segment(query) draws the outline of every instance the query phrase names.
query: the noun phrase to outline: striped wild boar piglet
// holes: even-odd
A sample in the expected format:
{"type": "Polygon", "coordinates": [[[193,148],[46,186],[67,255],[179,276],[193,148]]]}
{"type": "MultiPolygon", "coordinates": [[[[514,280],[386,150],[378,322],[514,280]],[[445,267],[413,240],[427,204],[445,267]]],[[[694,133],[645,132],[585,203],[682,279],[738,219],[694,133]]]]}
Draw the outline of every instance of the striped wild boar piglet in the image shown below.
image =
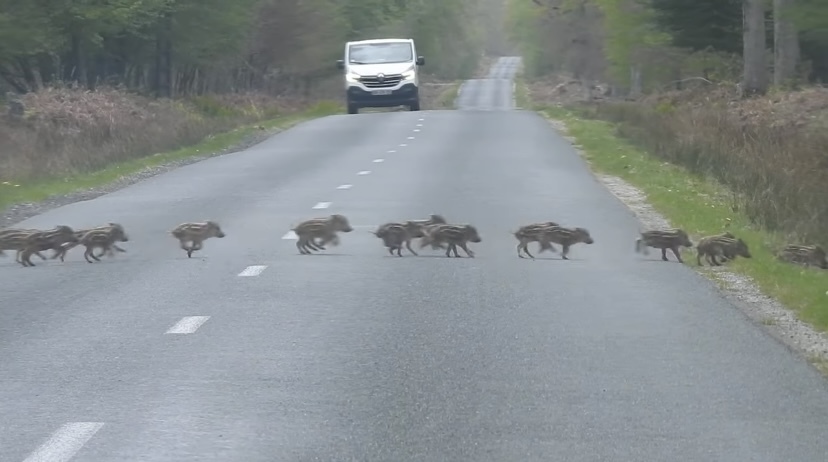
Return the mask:
{"type": "Polygon", "coordinates": [[[518,230],[512,233],[518,240],[517,251],[519,258],[524,258],[522,252],[531,258],[535,258],[528,250],[528,244],[535,242],[539,242],[539,252],[541,253],[547,250],[555,252],[556,250],[548,240],[542,239],[548,229],[552,227],[560,226],[557,222],[539,222],[521,226],[518,230]]]}
{"type": "Polygon", "coordinates": [[[700,239],[696,246],[697,250],[697,264],[702,267],[701,258],[703,255],[710,266],[721,266],[722,263],[728,260],[733,260],[738,256],[745,258],[752,258],[747,245],[741,238],[736,238],[730,232],[720,235],[708,236],[700,239]],[[717,260],[717,257],[723,258],[721,262],[717,260]]]}
{"type": "MultiPolygon", "coordinates": [[[[32,233],[40,231],[41,230],[36,229],[7,228],[0,230],[0,256],[5,256],[4,250],[13,250],[16,252],[15,259],[16,263],[20,263],[20,257],[25,245],[27,237],[32,233]]],[[[39,252],[35,252],[36,255],[45,261],[46,257],[39,252]]]]}
{"type": "Polygon", "coordinates": [[[688,235],[683,229],[676,228],[661,230],[649,230],[641,232],[635,243],[635,251],[648,256],[648,247],[660,249],[663,261],[668,261],[667,254],[668,248],[676,257],[679,263],[683,263],[680,253],[680,247],[692,248],[693,244],[690,240],[688,235]]]}
{"type": "Polygon", "coordinates": [[[594,241],[587,229],[579,227],[570,228],[559,226],[551,226],[539,231],[539,238],[542,247],[544,243],[556,243],[562,246],[561,255],[562,259],[568,260],[568,254],[571,246],[580,243],[591,245],[594,241]]]}
{"type": "Polygon", "coordinates": [[[326,250],[325,245],[329,243],[336,245],[340,244],[337,233],[342,232],[348,233],[354,231],[345,215],[338,214],[334,214],[327,217],[310,219],[302,222],[291,229],[298,236],[296,246],[301,254],[311,254],[311,250],[326,250]],[[316,239],[321,239],[317,243],[316,239]]]}
{"type": "Polygon", "coordinates": [[[801,245],[789,244],[782,249],[776,256],[781,261],[789,263],[801,265],[807,267],[814,266],[823,269],[828,269],[828,261],[825,250],[820,245],[801,245]]]}
{"type": "MultiPolygon", "coordinates": [[[[424,237],[423,228],[429,226],[440,224],[446,224],[447,222],[443,216],[438,214],[431,214],[428,219],[414,220],[408,220],[403,223],[412,239],[417,238],[421,239],[424,237]]],[[[434,250],[441,249],[445,249],[445,245],[440,243],[432,243],[430,247],[434,250]]]]}
{"type": "MultiPolygon", "coordinates": [[[[408,223],[387,223],[380,226],[373,234],[377,237],[383,240],[384,245],[387,247],[390,254],[393,255],[396,249],[397,256],[402,257],[401,252],[403,245],[414,255],[418,255],[411,247],[411,241],[412,237],[409,231],[408,223]]],[[[420,226],[414,225],[419,232],[420,226]]]]}
{"type": "Polygon", "coordinates": [[[422,227],[424,235],[420,243],[420,249],[428,245],[443,244],[447,244],[446,256],[451,257],[452,250],[455,257],[460,257],[457,249],[459,245],[470,258],[474,258],[474,252],[470,250],[467,246],[469,242],[478,243],[482,241],[476,228],[469,224],[458,225],[446,224],[435,224],[422,227]]]}
{"type": "Polygon", "coordinates": [[[58,225],[53,229],[36,231],[29,234],[25,239],[24,245],[20,255],[20,262],[24,267],[31,266],[35,266],[30,259],[32,254],[48,250],[59,250],[63,244],[77,242],[78,240],[72,228],[65,225],[58,225]]]}
{"type": "MultiPolygon", "coordinates": [[[[106,230],[115,227],[123,227],[119,224],[110,222],[109,224],[92,228],[77,230],[74,232],[75,236],[78,240],[77,242],[66,243],[62,245],[60,249],[56,250],[50,259],[60,258],[61,262],[63,262],[68,251],[81,244],[81,238],[87,233],[91,231],[106,230]]],[[[109,253],[110,257],[114,256],[113,250],[120,252],[127,252],[118,246],[113,242],[108,250],[104,249],[97,257],[102,257],[105,253],[109,253]]]]}
{"type": "Polygon", "coordinates": [[[210,238],[224,238],[225,234],[218,223],[214,221],[207,221],[203,222],[189,222],[180,224],[171,231],[172,236],[178,240],[181,248],[187,252],[188,258],[191,258],[193,252],[202,249],[204,241],[210,238]],[[192,244],[187,245],[188,242],[192,244]]]}
{"type": "Polygon", "coordinates": [[[87,248],[84,253],[84,257],[88,263],[93,263],[90,257],[96,261],[100,261],[100,257],[107,253],[114,256],[113,248],[120,252],[127,252],[114,244],[117,242],[128,242],[128,238],[123,227],[119,224],[111,222],[109,226],[89,230],[82,235],[77,245],[83,245],[87,248]],[[97,256],[92,252],[96,248],[101,248],[102,252],[97,256]]]}

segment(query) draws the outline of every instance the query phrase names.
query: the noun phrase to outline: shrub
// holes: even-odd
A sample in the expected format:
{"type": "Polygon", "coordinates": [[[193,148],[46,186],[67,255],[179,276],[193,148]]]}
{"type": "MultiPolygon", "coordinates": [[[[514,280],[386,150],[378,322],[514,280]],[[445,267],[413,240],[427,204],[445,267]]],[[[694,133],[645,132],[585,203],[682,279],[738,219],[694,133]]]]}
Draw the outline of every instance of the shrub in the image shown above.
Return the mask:
{"type": "Polygon", "coordinates": [[[146,156],[196,143],[208,135],[234,128],[241,124],[271,117],[300,108],[300,103],[256,93],[205,96],[179,101],[150,99],[113,88],[100,88],[95,91],[87,91],[64,87],[55,87],[24,95],[21,99],[27,111],[22,120],[0,119],[0,180],[24,181],[97,170],[113,163],[146,156]]]}
{"type": "Polygon", "coordinates": [[[681,165],[698,174],[713,177],[733,191],[732,207],[745,213],[752,222],[770,231],[782,233],[792,240],[828,245],[828,135],[825,125],[828,103],[828,89],[810,89],[804,92],[771,94],[767,97],[743,101],[734,100],[724,91],[706,91],[703,96],[677,93],[659,96],[636,102],[607,102],[580,106],[580,110],[593,117],[617,123],[618,133],[666,161],[681,165]]]}

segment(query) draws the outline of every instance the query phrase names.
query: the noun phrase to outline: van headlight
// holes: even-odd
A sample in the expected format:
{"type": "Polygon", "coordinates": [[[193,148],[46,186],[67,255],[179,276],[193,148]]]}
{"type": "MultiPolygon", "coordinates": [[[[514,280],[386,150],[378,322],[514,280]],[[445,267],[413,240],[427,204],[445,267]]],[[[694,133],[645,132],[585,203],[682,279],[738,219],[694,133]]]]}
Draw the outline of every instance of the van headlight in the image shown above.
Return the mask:
{"type": "Polygon", "coordinates": [[[407,71],[402,73],[403,80],[413,80],[415,77],[415,70],[413,69],[407,71]]]}
{"type": "Polygon", "coordinates": [[[345,77],[347,82],[355,83],[359,82],[359,80],[361,76],[358,74],[352,72],[348,72],[345,77]]]}

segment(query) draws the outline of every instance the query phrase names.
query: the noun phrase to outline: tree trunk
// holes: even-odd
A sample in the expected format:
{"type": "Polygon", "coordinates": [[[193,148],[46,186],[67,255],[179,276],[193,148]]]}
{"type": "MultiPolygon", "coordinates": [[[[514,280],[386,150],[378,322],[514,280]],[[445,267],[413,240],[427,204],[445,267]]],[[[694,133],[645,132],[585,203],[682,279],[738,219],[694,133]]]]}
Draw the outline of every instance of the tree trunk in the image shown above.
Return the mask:
{"type": "Polygon", "coordinates": [[[795,26],[786,16],[788,9],[792,4],[792,0],[774,0],[773,5],[774,35],[774,85],[780,85],[797,79],[797,66],[800,56],[800,51],[798,33],[795,26]]]}
{"type": "Polygon", "coordinates": [[[744,61],[743,72],[743,95],[748,96],[766,93],[768,84],[768,71],[766,63],[766,52],[765,43],[766,39],[765,28],[765,8],[763,0],[743,0],[743,57],[744,61]]]}

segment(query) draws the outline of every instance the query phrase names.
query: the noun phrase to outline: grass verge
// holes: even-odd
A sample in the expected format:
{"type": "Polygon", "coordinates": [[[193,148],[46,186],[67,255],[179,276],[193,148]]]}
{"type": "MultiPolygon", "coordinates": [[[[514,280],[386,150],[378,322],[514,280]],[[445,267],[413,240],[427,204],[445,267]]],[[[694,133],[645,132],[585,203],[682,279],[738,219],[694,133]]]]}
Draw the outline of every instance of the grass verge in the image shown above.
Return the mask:
{"type": "MultiPolygon", "coordinates": [[[[745,240],[751,248],[753,259],[740,259],[727,264],[731,270],[751,277],[765,294],[776,299],[795,312],[798,317],[820,331],[828,331],[828,270],[808,269],[776,261],[773,251],[785,243],[779,236],[757,229],[744,214],[732,210],[732,192],[713,180],[695,175],[673,164],[662,161],[627,142],[616,134],[616,126],[608,122],[585,119],[569,109],[552,107],[534,107],[550,118],[560,120],[566,124],[570,135],[576,139],[590,165],[597,171],[620,177],[643,191],[651,205],[671,221],[673,225],[682,228],[695,237],[720,233],[727,229],[745,240]]],[[[685,252],[686,264],[696,267],[695,252],[685,252]]],[[[701,270],[704,275],[710,270],[701,270]]]]}
{"type": "Polygon", "coordinates": [[[435,109],[454,109],[454,104],[459,94],[459,92],[462,82],[452,82],[454,83],[447,84],[437,96],[434,103],[435,109]]]}
{"type": "Polygon", "coordinates": [[[77,191],[106,185],[115,181],[122,176],[133,174],[149,167],[159,166],[183,159],[214,154],[237,145],[246,138],[263,129],[267,132],[284,130],[304,121],[315,118],[345,112],[340,105],[326,102],[318,104],[304,111],[295,114],[287,115],[250,125],[241,126],[233,130],[208,136],[198,144],[167,152],[115,163],[97,171],[18,184],[12,181],[7,181],[0,184],[0,212],[15,204],[42,201],[52,196],[67,194],[77,191]]]}

